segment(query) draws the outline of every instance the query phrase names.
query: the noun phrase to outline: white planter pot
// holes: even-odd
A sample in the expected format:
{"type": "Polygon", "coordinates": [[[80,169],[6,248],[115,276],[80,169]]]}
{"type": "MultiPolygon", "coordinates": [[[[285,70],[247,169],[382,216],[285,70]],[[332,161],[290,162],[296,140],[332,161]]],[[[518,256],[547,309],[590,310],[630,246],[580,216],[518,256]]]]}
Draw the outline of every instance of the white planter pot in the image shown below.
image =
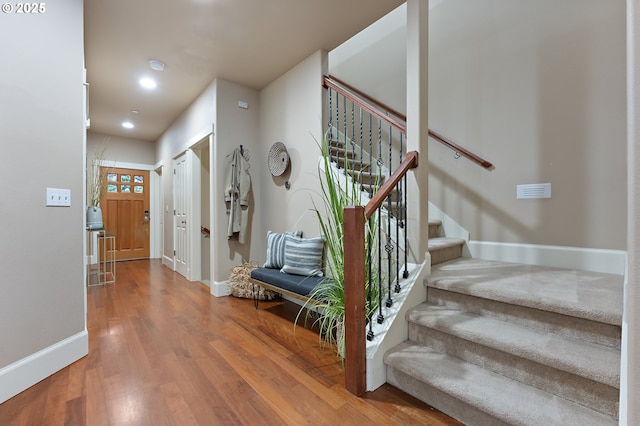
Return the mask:
{"type": "Polygon", "coordinates": [[[91,230],[103,229],[103,220],[101,208],[98,206],[89,206],[87,209],[87,228],[91,230]]]}

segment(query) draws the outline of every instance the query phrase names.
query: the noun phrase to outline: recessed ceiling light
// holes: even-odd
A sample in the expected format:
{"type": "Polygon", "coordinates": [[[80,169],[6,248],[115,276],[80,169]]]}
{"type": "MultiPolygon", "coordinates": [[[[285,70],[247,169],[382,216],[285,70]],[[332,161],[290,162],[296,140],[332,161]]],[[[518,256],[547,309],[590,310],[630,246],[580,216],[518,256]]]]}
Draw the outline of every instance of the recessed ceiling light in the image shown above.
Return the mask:
{"type": "Polygon", "coordinates": [[[165,65],[162,61],[153,59],[149,61],[150,68],[156,71],[163,71],[165,67],[165,65]]]}
{"type": "Polygon", "coordinates": [[[126,121],[122,123],[122,127],[127,128],[125,129],[130,129],[134,128],[134,124],[129,121],[126,121]]]}
{"type": "Polygon", "coordinates": [[[147,89],[153,89],[157,87],[157,82],[153,79],[148,77],[144,77],[139,80],[139,84],[143,87],[147,89]]]}

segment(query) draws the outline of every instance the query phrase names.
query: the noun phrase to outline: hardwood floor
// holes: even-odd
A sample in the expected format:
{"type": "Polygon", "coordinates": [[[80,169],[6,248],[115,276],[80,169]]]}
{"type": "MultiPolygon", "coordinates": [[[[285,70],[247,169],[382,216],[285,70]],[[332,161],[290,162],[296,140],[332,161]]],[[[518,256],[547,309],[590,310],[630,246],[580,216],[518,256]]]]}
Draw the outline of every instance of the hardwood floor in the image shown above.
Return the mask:
{"type": "Polygon", "coordinates": [[[293,325],[297,307],[287,302],[261,302],[258,310],[254,309],[252,301],[233,297],[217,298],[210,296],[208,287],[198,283],[191,283],[162,265],[159,260],[121,262],[117,264],[117,282],[103,287],[88,287],[88,310],[89,355],[0,405],[0,425],[217,425],[250,424],[285,425],[318,424],[345,425],[398,424],[451,425],[459,423],[388,384],[359,399],[345,391],[341,361],[328,349],[322,348],[316,332],[293,325]]]}

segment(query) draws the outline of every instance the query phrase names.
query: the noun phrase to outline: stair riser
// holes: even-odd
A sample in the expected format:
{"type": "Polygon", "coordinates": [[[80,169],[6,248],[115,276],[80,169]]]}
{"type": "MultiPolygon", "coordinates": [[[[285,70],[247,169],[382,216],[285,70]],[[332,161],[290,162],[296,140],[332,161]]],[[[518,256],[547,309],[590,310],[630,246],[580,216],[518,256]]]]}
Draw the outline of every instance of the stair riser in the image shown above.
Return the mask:
{"type": "Polygon", "coordinates": [[[428,236],[430,239],[433,238],[441,237],[442,236],[440,224],[429,224],[429,234],[428,236]]]}
{"type": "Polygon", "coordinates": [[[387,365],[387,382],[431,406],[436,407],[440,411],[467,425],[482,426],[507,426],[511,423],[506,423],[438,389],[428,384],[418,380],[407,374],[387,365]]]}
{"type": "Polygon", "coordinates": [[[462,256],[462,245],[457,246],[453,246],[435,249],[430,249],[429,252],[431,256],[431,265],[434,265],[448,261],[462,256]]]}
{"type": "Polygon", "coordinates": [[[350,159],[354,159],[356,154],[352,151],[348,151],[343,149],[337,148],[330,148],[329,153],[331,158],[342,158],[346,157],[350,159]]]}
{"type": "Polygon", "coordinates": [[[409,339],[415,342],[459,358],[489,370],[542,390],[589,407],[595,410],[612,417],[617,417],[619,395],[618,390],[610,386],[570,373],[553,368],[498,350],[462,339],[450,334],[414,323],[409,323],[409,339]]]}
{"type": "Polygon", "coordinates": [[[369,175],[368,171],[361,171],[354,169],[348,169],[347,172],[352,178],[358,182],[373,185],[377,184],[381,185],[384,180],[381,176],[379,177],[375,175],[369,175]]]}
{"type": "Polygon", "coordinates": [[[620,349],[621,343],[621,327],[560,314],[491,300],[449,291],[428,286],[427,293],[427,301],[430,303],[487,316],[508,322],[589,342],[620,349]]]}

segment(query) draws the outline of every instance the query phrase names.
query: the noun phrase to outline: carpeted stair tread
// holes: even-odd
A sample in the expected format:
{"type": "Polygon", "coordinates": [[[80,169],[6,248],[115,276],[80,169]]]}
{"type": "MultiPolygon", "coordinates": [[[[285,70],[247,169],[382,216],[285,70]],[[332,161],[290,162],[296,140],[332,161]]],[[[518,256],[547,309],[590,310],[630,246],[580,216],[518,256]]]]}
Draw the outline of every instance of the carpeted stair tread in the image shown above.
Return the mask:
{"type": "Polygon", "coordinates": [[[593,343],[611,347],[620,350],[621,344],[621,326],[614,325],[543,310],[488,299],[462,293],[449,291],[429,286],[427,302],[434,305],[445,306],[452,309],[469,312],[528,327],[544,332],[549,332],[593,343]]]}
{"type": "Polygon", "coordinates": [[[528,265],[468,258],[460,258],[439,264],[433,267],[432,274],[427,281],[427,286],[484,298],[501,302],[543,310],[614,325],[621,325],[622,313],[623,280],[621,276],[609,274],[528,265]]]}
{"type": "Polygon", "coordinates": [[[612,348],[550,333],[540,331],[488,317],[435,305],[424,303],[406,313],[409,321],[427,328],[436,330],[453,335],[459,338],[493,348],[537,363],[564,371],[614,387],[619,389],[620,351],[612,348]]]}
{"type": "MultiPolygon", "coordinates": [[[[508,424],[535,425],[616,425],[617,421],[610,417],[580,405],[484,369],[462,360],[436,351],[424,346],[407,341],[385,354],[385,361],[388,366],[390,383],[419,398],[426,390],[420,387],[422,383],[437,389],[508,424]],[[395,381],[394,369],[411,377],[395,381]]],[[[446,413],[455,417],[457,413],[446,413]]]]}

